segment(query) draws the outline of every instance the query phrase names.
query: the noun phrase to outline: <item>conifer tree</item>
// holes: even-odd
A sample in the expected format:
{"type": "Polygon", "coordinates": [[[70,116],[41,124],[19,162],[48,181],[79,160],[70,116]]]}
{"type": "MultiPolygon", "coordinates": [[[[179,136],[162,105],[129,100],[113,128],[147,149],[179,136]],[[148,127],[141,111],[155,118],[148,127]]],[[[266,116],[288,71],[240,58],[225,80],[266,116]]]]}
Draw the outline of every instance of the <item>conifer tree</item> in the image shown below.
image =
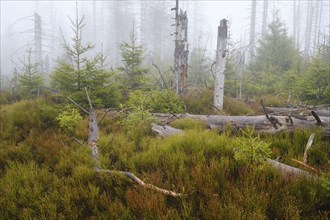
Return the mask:
{"type": "Polygon", "coordinates": [[[148,71],[147,69],[142,67],[143,57],[144,53],[144,49],[142,45],[139,45],[137,39],[137,35],[135,31],[134,25],[133,23],[133,28],[130,34],[130,42],[122,42],[119,46],[121,53],[123,63],[123,67],[118,68],[122,74],[123,84],[125,90],[131,90],[140,89],[146,82],[146,76],[145,76],[148,71]]]}
{"type": "Polygon", "coordinates": [[[26,51],[27,54],[22,61],[23,65],[22,73],[18,75],[19,91],[19,96],[22,98],[33,98],[37,96],[38,92],[38,88],[44,84],[44,82],[39,72],[38,71],[38,63],[35,63],[31,60],[33,60],[32,55],[32,49],[29,47],[26,51]]]}
{"type": "Polygon", "coordinates": [[[85,54],[93,48],[92,44],[83,45],[82,38],[82,32],[84,25],[84,16],[80,19],[79,19],[77,10],[75,20],[70,19],[72,26],[71,28],[74,34],[71,45],[66,43],[64,46],[64,50],[69,59],[68,60],[59,60],[59,64],[52,75],[51,86],[71,96],[81,103],[85,103],[87,105],[84,88],[86,86],[90,91],[90,95],[93,101],[93,105],[97,107],[104,106],[109,107],[117,104],[119,94],[117,90],[113,79],[114,73],[104,70],[104,56],[101,54],[97,54],[94,58],[90,59],[85,54]]]}

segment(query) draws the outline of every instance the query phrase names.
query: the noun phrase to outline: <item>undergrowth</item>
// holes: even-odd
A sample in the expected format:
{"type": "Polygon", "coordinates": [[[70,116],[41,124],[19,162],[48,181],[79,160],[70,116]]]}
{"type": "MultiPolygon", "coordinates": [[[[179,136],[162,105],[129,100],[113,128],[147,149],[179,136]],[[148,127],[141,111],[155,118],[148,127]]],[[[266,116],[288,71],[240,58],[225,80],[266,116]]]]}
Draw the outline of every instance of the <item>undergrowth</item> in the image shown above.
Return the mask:
{"type": "Polygon", "coordinates": [[[0,139],[0,219],[328,219],[330,210],[329,171],[330,146],[328,142],[322,138],[321,130],[298,130],[292,133],[282,132],[274,135],[266,134],[257,136],[251,132],[246,135],[239,133],[235,135],[229,132],[218,133],[207,129],[203,123],[186,119],[171,124],[185,130],[184,134],[164,138],[156,137],[150,132],[142,132],[134,136],[134,127],[141,126],[140,122],[129,128],[124,122],[126,115],[109,114],[100,125],[99,151],[102,168],[132,172],[145,181],[166,189],[184,193],[189,196],[181,198],[175,198],[154,192],[139,186],[123,175],[99,173],[94,171],[94,162],[86,145],[88,121],[86,117],[69,133],[62,130],[56,119],[63,109],[49,100],[39,99],[35,101],[24,101],[1,108],[0,120],[1,124],[0,139]],[[282,156],[281,162],[295,166],[293,159],[302,160],[305,145],[311,132],[315,133],[314,145],[308,153],[308,163],[323,173],[319,179],[297,178],[286,179],[277,171],[263,162],[264,158],[282,156]],[[261,147],[268,147],[272,152],[257,154],[255,162],[238,159],[237,153],[246,156],[246,152],[237,150],[244,145],[255,153],[261,147]],[[81,142],[74,141],[73,133],[81,142]]]}

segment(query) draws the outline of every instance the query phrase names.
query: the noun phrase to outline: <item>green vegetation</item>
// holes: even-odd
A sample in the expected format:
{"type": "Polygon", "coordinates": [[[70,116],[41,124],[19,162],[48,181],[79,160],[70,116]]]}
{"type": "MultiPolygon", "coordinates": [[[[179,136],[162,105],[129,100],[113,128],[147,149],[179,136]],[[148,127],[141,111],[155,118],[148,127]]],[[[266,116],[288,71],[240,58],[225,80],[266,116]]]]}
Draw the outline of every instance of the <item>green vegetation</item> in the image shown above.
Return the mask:
{"type": "Polygon", "coordinates": [[[163,138],[157,137],[152,133],[151,124],[156,121],[151,112],[171,113],[246,115],[260,112],[260,99],[267,106],[281,107],[287,104],[285,100],[318,104],[326,103],[330,99],[329,68],[329,45],[324,43],[315,57],[304,61],[288,35],[284,25],[277,16],[269,26],[269,33],[260,38],[255,59],[244,72],[242,80],[242,99],[236,99],[240,84],[236,55],[228,58],[225,88],[226,94],[223,111],[213,107],[212,73],[208,70],[212,62],[203,48],[193,49],[188,91],[181,98],[173,91],[171,78],[159,72],[160,78],[151,79],[148,69],[143,67],[144,49],[138,42],[134,27],[130,35],[130,42],[122,42],[120,46],[123,64],[114,71],[106,71],[104,54],[98,54],[92,58],[86,57],[93,47],[89,44],[83,46],[82,33],[85,18],[71,20],[73,33],[72,44],[64,44],[65,56],[51,74],[51,86],[58,94],[46,94],[37,89],[44,84],[37,70],[37,65],[31,61],[31,50],[29,50],[23,72],[18,75],[18,100],[15,87],[0,92],[0,219],[328,219],[330,215],[330,162],[330,140],[318,129],[255,135],[252,128],[232,131],[230,125],[221,131],[210,130],[204,122],[185,118],[172,121],[169,125],[184,130],[184,134],[163,138]],[[93,105],[101,116],[106,108],[120,107],[107,114],[99,124],[100,129],[99,150],[101,168],[132,172],[145,181],[166,189],[188,194],[180,199],[166,196],[144,188],[122,175],[96,172],[90,150],[87,146],[88,117],[62,97],[69,96],[83,107],[89,108],[85,93],[87,87],[93,105]],[[303,169],[308,169],[295,161],[302,161],[305,145],[311,133],[315,133],[315,139],[307,157],[308,164],[317,170],[319,178],[295,177],[288,179],[265,162],[267,158],[281,158],[280,162],[303,169]],[[149,83],[157,81],[160,90],[155,90],[156,86],[149,83]]]}
{"type": "Polygon", "coordinates": [[[124,66],[117,69],[122,73],[121,80],[122,90],[127,93],[130,91],[137,89],[141,89],[146,83],[147,78],[145,76],[148,71],[148,69],[142,67],[143,58],[144,52],[143,46],[137,44],[137,35],[134,28],[134,22],[133,25],[133,29],[130,34],[130,42],[122,42],[119,47],[121,52],[122,59],[124,66]]]}
{"type": "MultiPolygon", "coordinates": [[[[210,219],[244,218],[251,219],[297,219],[301,218],[312,219],[325,219],[329,217],[330,210],[328,205],[330,201],[329,193],[330,149],[328,142],[323,139],[320,131],[315,130],[316,137],[308,157],[309,164],[326,173],[319,179],[300,178],[284,179],[282,175],[263,162],[263,158],[283,156],[281,161],[293,165],[291,158],[302,159],[304,147],[311,132],[304,130],[297,131],[291,134],[284,132],[274,135],[267,134],[255,136],[252,130],[246,130],[240,134],[235,135],[225,132],[221,134],[214,131],[208,131],[203,123],[186,119],[173,122],[173,126],[185,129],[185,134],[166,138],[155,137],[150,132],[134,133],[122,120],[126,117],[108,115],[100,125],[101,133],[99,142],[101,168],[131,171],[147,182],[174,191],[188,193],[186,198],[173,198],[143,188],[121,175],[96,173],[93,168],[93,161],[86,143],[88,126],[86,118],[75,126],[75,135],[85,146],[75,141],[69,133],[62,129],[58,119],[68,115],[77,115],[77,110],[69,110],[67,114],[62,113],[67,108],[65,103],[58,105],[54,97],[46,97],[33,100],[19,102],[13,105],[9,105],[1,107],[0,156],[0,212],[3,219],[129,219],[165,219],[205,218],[210,219]]],[[[142,100],[139,105],[131,95],[130,107],[142,105],[142,100]]]]}
{"type": "Polygon", "coordinates": [[[59,90],[66,95],[70,95],[75,100],[84,106],[88,106],[88,102],[85,98],[85,87],[89,88],[89,94],[95,107],[113,107],[118,105],[119,99],[119,92],[116,84],[114,80],[115,73],[104,70],[104,57],[102,54],[98,54],[92,59],[88,59],[86,55],[93,47],[91,44],[83,45],[82,40],[82,32],[84,25],[84,16],[79,21],[78,16],[74,21],[70,19],[72,26],[71,30],[75,33],[72,39],[73,45],[65,44],[64,49],[67,55],[66,59],[59,60],[58,65],[51,76],[51,86],[54,88],[59,90]]]}
{"type": "Polygon", "coordinates": [[[22,98],[24,99],[33,98],[37,97],[39,87],[43,86],[44,82],[44,81],[39,72],[38,69],[39,64],[32,61],[33,57],[32,50],[31,48],[28,48],[26,52],[27,54],[23,61],[23,66],[22,73],[18,75],[18,81],[19,85],[18,90],[18,95],[22,98]]]}

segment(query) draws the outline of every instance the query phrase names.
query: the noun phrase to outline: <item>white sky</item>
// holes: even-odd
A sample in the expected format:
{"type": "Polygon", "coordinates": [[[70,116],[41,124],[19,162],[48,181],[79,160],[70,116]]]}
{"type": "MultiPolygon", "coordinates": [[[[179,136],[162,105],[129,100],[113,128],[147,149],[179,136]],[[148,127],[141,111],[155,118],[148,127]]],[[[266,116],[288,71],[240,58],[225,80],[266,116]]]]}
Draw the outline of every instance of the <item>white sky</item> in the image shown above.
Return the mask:
{"type": "MultiPolygon", "coordinates": [[[[20,56],[24,47],[28,41],[32,42],[33,38],[33,33],[19,33],[33,28],[33,17],[30,17],[31,20],[24,20],[13,23],[17,20],[28,16],[32,16],[35,11],[42,16],[43,26],[49,34],[51,32],[49,23],[51,14],[51,3],[55,9],[53,12],[56,17],[56,26],[60,24],[64,33],[69,31],[69,22],[67,16],[74,17],[75,9],[75,1],[60,1],[56,0],[52,1],[17,1],[1,0],[1,70],[2,74],[10,72],[12,68],[13,64],[9,61],[11,57],[20,56]]],[[[248,41],[250,18],[251,0],[198,0],[198,18],[204,26],[198,28],[204,30],[211,40],[211,47],[215,49],[217,27],[221,19],[226,18],[230,20],[230,30],[234,41],[243,40],[248,41]]],[[[274,10],[279,9],[282,20],[286,23],[289,33],[292,33],[293,19],[293,0],[270,0],[268,23],[274,10]]],[[[323,0],[324,7],[322,17],[322,22],[325,31],[329,32],[329,0],[323,0]]],[[[256,30],[259,34],[261,30],[262,9],[263,0],[257,0],[257,26],[256,30]]],[[[189,10],[193,10],[194,1],[180,1],[180,7],[189,10]]],[[[83,4],[88,7],[91,7],[91,1],[83,1],[78,4],[83,4]]],[[[302,27],[304,28],[306,24],[305,20],[306,15],[302,20],[302,27]]],[[[306,4],[309,0],[300,0],[302,4],[306,4]]],[[[175,5],[175,0],[173,0],[173,8],[175,5]]],[[[57,29],[51,31],[58,31],[57,29]]]]}

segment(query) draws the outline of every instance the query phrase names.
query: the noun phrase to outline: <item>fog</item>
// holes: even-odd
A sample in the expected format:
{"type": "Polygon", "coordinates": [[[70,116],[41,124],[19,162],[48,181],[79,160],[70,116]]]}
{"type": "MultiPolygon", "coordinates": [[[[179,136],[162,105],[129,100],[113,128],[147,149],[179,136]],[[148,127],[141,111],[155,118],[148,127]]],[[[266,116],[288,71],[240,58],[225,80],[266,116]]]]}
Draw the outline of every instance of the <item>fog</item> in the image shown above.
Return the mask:
{"type": "MultiPolygon", "coordinates": [[[[92,42],[95,46],[93,53],[102,52],[108,56],[107,68],[116,68],[121,62],[120,52],[117,44],[127,40],[134,21],[139,41],[146,48],[146,62],[153,62],[159,65],[169,65],[173,64],[174,42],[174,30],[173,23],[174,11],[170,9],[175,7],[175,1],[150,1],[137,0],[133,1],[77,1],[79,16],[85,15],[85,26],[83,32],[83,42],[92,42]]],[[[42,42],[42,56],[44,60],[46,55],[50,58],[50,68],[55,67],[57,58],[63,55],[62,43],[71,41],[72,34],[69,17],[75,19],[76,1],[1,1],[1,81],[10,78],[14,67],[18,68],[28,46],[35,48],[35,33],[34,26],[35,20],[34,13],[40,14],[41,20],[42,42]]],[[[195,0],[197,1],[180,1],[179,6],[188,13],[188,38],[190,51],[199,47],[206,48],[209,56],[213,57],[216,46],[217,28],[221,19],[225,18],[229,20],[231,41],[238,47],[248,45],[249,41],[251,0],[235,1],[214,0],[210,1],[195,0]]],[[[268,17],[268,23],[272,20],[273,15],[277,10],[289,33],[293,36],[293,13],[294,1],[269,0],[268,17]]],[[[320,15],[319,32],[329,35],[329,1],[322,1],[322,10],[318,12],[320,15]]],[[[308,1],[300,0],[301,11],[300,26],[300,38],[301,42],[305,39],[304,35],[307,21],[308,1]]],[[[261,36],[263,0],[257,0],[256,27],[256,40],[261,36]]],[[[312,42],[319,40],[320,36],[313,36],[312,42]]],[[[302,43],[300,50],[304,50],[302,43]]]]}

